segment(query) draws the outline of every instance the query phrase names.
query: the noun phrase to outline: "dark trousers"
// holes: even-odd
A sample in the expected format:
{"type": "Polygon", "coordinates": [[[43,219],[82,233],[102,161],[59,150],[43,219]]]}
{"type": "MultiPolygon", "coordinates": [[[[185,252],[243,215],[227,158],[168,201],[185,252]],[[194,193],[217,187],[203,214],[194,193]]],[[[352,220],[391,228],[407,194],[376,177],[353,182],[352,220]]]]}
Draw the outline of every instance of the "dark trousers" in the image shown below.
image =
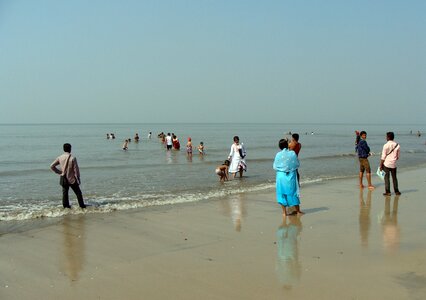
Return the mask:
{"type": "Polygon", "coordinates": [[[68,192],[69,192],[69,187],[71,187],[71,188],[74,192],[76,194],[79,205],[81,208],[85,208],[86,206],[83,199],[82,193],[77,182],[73,183],[75,184],[66,185],[62,187],[63,195],[62,199],[63,207],[66,208],[70,208],[68,192]]]}
{"type": "Polygon", "coordinates": [[[386,193],[390,193],[390,173],[392,177],[393,186],[395,193],[399,192],[398,186],[397,173],[397,168],[388,168],[385,166],[383,166],[383,170],[385,173],[384,179],[385,183],[385,191],[386,193]]]}

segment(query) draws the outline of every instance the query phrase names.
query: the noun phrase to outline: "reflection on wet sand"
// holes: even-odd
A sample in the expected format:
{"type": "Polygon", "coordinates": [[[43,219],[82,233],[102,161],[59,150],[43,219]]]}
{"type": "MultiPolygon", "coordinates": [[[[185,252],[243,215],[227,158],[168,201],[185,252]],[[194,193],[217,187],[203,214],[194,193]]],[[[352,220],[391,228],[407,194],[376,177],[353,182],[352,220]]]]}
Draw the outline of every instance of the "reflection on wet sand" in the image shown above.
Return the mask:
{"type": "Polygon", "coordinates": [[[367,191],[367,197],[365,202],[364,197],[364,193],[363,189],[360,189],[359,199],[360,203],[359,220],[359,229],[360,233],[361,245],[364,247],[368,247],[368,242],[371,223],[370,215],[371,207],[371,203],[372,191],[370,190],[367,191]]]}
{"type": "Polygon", "coordinates": [[[245,215],[246,215],[246,211],[242,195],[237,195],[234,197],[230,197],[222,200],[221,203],[224,210],[225,215],[231,216],[232,221],[234,225],[236,231],[240,232],[242,228],[242,220],[245,215]]]}
{"type": "Polygon", "coordinates": [[[394,196],[392,210],[391,209],[391,197],[387,196],[385,199],[385,203],[384,210],[381,220],[382,228],[383,244],[385,252],[390,253],[394,253],[398,251],[400,243],[400,229],[398,225],[397,218],[399,197],[398,195],[394,196]]]}
{"type": "Polygon", "coordinates": [[[277,242],[277,254],[276,271],[278,279],[285,289],[290,289],[299,282],[301,275],[302,268],[298,254],[298,237],[302,230],[302,223],[300,217],[296,216],[290,216],[283,219],[283,223],[279,227],[276,232],[277,242]]]}
{"type": "Polygon", "coordinates": [[[64,273],[68,276],[71,281],[77,281],[79,277],[79,273],[82,271],[84,262],[85,250],[85,216],[82,215],[78,216],[74,216],[66,215],[62,223],[63,239],[63,247],[60,251],[63,253],[62,260],[63,258],[62,265],[64,273]]]}

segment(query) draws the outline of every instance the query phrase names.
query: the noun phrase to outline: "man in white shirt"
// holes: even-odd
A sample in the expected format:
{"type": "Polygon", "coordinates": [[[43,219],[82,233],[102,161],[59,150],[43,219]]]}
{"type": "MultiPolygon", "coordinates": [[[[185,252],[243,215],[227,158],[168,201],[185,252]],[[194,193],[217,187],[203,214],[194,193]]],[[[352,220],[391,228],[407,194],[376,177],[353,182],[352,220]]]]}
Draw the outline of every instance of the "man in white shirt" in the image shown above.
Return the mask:
{"type": "Polygon", "coordinates": [[[70,208],[68,192],[70,187],[71,187],[77,197],[80,208],[86,208],[86,205],[84,203],[82,193],[79,186],[80,182],[80,173],[76,158],[71,155],[71,144],[67,143],[63,145],[64,153],[57,158],[50,166],[51,170],[57,174],[66,177],[66,182],[64,182],[62,186],[63,194],[62,200],[64,208],[70,208]],[[56,167],[60,164],[61,171],[56,167]]]}
{"type": "Polygon", "coordinates": [[[385,191],[384,196],[391,196],[390,187],[390,180],[389,176],[391,173],[393,183],[393,187],[396,195],[401,195],[398,188],[398,182],[396,174],[397,170],[396,163],[399,158],[400,154],[400,147],[398,143],[394,142],[394,132],[387,132],[386,136],[387,142],[383,147],[381,158],[380,169],[386,173],[384,178],[385,182],[385,191]]]}
{"type": "Polygon", "coordinates": [[[166,137],[166,144],[167,150],[171,150],[172,148],[173,143],[172,142],[172,138],[170,133],[168,133],[166,137]]]}

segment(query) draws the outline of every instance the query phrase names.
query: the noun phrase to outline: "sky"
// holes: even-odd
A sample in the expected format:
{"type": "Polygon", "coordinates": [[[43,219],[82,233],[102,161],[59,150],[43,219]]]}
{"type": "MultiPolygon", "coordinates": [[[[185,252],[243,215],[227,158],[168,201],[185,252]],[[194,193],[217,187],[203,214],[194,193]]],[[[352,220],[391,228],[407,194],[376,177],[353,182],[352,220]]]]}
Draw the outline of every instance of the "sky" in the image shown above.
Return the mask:
{"type": "Polygon", "coordinates": [[[252,1],[214,0],[158,0],[154,1],[72,0],[0,0],[0,123],[197,123],[201,122],[260,123],[291,123],[426,124],[426,1],[364,0],[351,1],[331,0],[252,1]]]}

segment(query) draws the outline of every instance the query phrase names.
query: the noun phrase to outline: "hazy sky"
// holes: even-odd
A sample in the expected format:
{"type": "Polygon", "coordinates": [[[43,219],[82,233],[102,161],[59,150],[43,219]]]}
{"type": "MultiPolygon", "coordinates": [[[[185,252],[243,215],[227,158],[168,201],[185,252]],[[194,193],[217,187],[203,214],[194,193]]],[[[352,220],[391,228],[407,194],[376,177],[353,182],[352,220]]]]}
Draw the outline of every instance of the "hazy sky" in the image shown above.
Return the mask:
{"type": "Polygon", "coordinates": [[[303,0],[260,1],[204,0],[147,1],[69,0],[0,0],[0,123],[139,122],[274,122],[426,123],[426,1],[362,0],[351,1],[303,0]]]}

